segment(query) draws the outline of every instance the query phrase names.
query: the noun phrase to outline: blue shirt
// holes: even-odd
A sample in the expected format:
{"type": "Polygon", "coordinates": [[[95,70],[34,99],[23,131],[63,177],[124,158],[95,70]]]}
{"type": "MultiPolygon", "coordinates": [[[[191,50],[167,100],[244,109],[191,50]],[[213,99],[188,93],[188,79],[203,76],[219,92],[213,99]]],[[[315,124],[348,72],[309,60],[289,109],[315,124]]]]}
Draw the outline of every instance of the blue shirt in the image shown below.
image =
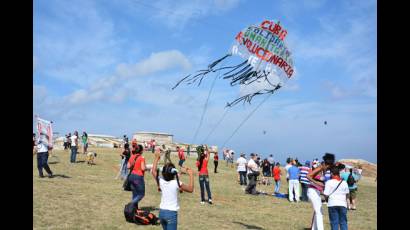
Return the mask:
{"type": "MultiPolygon", "coordinates": [[[[350,174],[350,172],[345,172],[341,173],[341,178],[345,181],[347,182],[347,180],[350,174]]],[[[352,175],[355,181],[358,181],[359,179],[359,178],[354,172],[352,175]]],[[[350,190],[355,189],[357,188],[357,184],[356,183],[352,186],[348,186],[350,190]]]]}
{"type": "Polygon", "coordinates": [[[289,180],[299,180],[299,176],[300,172],[299,168],[294,165],[288,169],[289,176],[289,180]]]}

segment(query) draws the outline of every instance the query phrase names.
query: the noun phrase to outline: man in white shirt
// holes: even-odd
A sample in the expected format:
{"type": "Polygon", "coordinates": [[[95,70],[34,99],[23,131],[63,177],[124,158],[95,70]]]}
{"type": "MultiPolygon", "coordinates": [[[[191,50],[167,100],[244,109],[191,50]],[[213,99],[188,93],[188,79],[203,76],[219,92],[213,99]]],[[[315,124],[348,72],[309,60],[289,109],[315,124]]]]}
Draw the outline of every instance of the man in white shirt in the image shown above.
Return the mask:
{"type": "Polygon", "coordinates": [[[292,158],[288,158],[286,162],[287,162],[287,165],[285,166],[286,174],[286,179],[288,183],[289,181],[289,175],[288,170],[291,166],[292,168],[292,163],[293,159],[292,158]]]}
{"type": "Polygon", "coordinates": [[[78,142],[78,133],[76,130],[73,135],[70,137],[71,141],[71,156],[70,161],[71,163],[75,163],[76,161],[77,150],[78,142]]]}
{"type": "Polygon", "coordinates": [[[243,153],[242,152],[239,158],[238,158],[236,162],[237,168],[237,172],[239,173],[240,179],[240,185],[247,185],[246,173],[247,171],[247,161],[244,157],[245,154],[243,153]]]}
{"type": "Polygon", "coordinates": [[[249,183],[245,191],[247,194],[256,194],[256,180],[258,175],[259,177],[259,168],[255,161],[256,159],[256,155],[253,153],[250,154],[251,158],[247,164],[248,174],[249,183]]]}
{"type": "Polygon", "coordinates": [[[53,177],[53,174],[49,167],[48,162],[48,158],[49,154],[48,152],[49,148],[47,144],[43,142],[39,141],[36,146],[36,150],[35,153],[37,153],[37,165],[39,173],[39,177],[42,178],[44,177],[43,172],[43,168],[45,169],[48,174],[48,177],[51,178],[53,177]]]}

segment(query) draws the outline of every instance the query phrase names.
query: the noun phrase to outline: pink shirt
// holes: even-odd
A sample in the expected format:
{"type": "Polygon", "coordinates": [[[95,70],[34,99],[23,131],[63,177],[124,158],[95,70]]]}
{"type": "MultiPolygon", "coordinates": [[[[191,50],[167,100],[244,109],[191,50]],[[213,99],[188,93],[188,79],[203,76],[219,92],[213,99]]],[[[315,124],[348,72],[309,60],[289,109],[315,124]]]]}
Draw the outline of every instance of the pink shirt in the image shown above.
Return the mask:
{"type": "MultiPolygon", "coordinates": [[[[311,183],[309,184],[309,188],[312,188],[317,190],[321,192],[323,192],[324,188],[324,187],[316,185],[317,184],[311,183]]],[[[321,179],[321,175],[318,175],[314,177],[314,179],[319,180],[321,179]]]]}

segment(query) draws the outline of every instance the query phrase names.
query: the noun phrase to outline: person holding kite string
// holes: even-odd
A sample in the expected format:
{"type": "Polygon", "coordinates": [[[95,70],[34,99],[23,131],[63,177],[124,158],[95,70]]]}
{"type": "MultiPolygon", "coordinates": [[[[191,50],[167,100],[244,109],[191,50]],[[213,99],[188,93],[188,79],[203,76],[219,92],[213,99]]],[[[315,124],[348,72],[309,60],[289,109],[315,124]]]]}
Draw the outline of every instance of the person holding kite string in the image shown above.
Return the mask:
{"type": "Polygon", "coordinates": [[[154,178],[157,183],[158,189],[161,193],[161,201],[160,205],[159,218],[162,226],[164,230],[175,230],[177,229],[179,204],[178,193],[183,191],[191,193],[194,191],[193,172],[191,168],[186,168],[186,172],[188,173],[189,177],[189,186],[179,181],[178,172],[173,164],[169,162],[163,166],[162,171],[162,176],[159,175],[159,171],[157,166],[161,156],[159,149],[155,152],[154,159],[152,170],[152,174],[154,178]]]}

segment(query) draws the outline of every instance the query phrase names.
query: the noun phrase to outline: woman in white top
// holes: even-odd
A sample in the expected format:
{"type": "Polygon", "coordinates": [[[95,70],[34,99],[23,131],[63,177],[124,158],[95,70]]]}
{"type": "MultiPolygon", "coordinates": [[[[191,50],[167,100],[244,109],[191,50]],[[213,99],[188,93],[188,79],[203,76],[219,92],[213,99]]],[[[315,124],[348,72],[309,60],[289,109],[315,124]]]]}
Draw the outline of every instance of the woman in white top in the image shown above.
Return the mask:
{"type": "Polygon", "coordinates": [[[157,182],[158,190],[161,191],[161,199],[159,217],[162,226],[164,230],[177,230],[177,216],[179,208],[178,193],[184,191],[192,193],[194,188],[193,181],[193,171],[188,168],[186,170],[189,175],[190,179],[189,186],[179,182],[177,171],[174,165],[170,162],[164,165],[162,169],[162,177],[158,176],[157,166],[161,156],[160,151],[156,151],[153,165],[152,170],[152,174],[157,182]]]}
{"type": "Polygon", "coordinates": [[[340,171],[343,165],[341,163],[340,165],[331,167],[330,172],[331,170],[331,179],[326,182],[324,191],[324,195],[328,197],[328,202],[327,202],[329,217],[330,224],[331,226],[331,230],[338,230],[340,225],[340,230],[348,230],[347,219],[347,195],[349,194],[349,190],[347,182],[343,180],[340,176],[340,171]]]}

